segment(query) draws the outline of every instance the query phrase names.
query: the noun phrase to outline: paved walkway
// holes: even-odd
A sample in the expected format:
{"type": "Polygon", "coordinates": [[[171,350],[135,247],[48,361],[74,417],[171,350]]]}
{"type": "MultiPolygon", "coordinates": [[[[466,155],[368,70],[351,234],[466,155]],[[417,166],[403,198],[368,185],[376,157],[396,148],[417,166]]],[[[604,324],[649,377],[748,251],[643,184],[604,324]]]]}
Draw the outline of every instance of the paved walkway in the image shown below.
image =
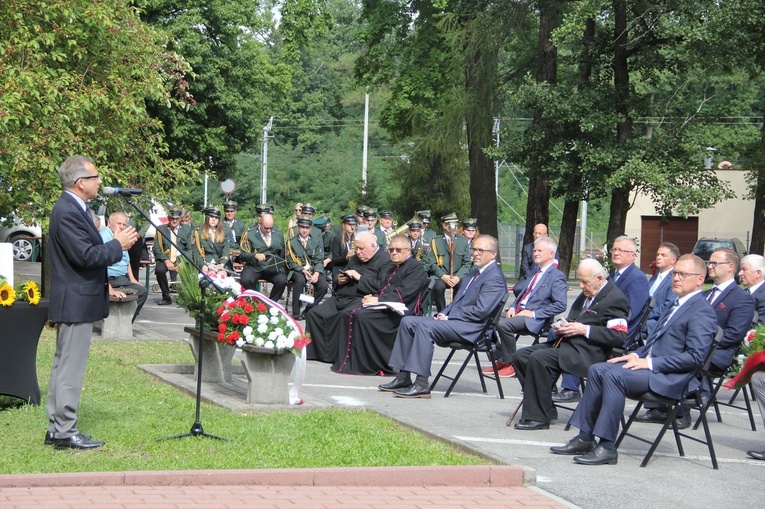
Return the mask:
{"type": "Polygon", "coordinates": [[[518,467],[496,466],[474,467],[430,467],[266,470],[170,472],[145,472],[0,476],[0,506],[4,509],[41,508],[62,509],[105,508],[178,509],[201,508],[282,508],[290,506],[305,508],[388,508],[392,507],[439,508],[511,507],[562,508],[570,506],[534,488],[518,486],[523,476],[518,467]]]}

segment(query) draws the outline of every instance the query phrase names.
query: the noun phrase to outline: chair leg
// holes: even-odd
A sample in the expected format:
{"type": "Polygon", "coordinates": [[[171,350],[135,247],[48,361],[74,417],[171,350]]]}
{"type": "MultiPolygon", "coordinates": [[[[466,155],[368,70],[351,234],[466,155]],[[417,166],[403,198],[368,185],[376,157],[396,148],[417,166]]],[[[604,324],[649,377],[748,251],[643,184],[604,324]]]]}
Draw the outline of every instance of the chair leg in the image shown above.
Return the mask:
{"type": "Polygon", "coordinates": [[[630,428],[634,420],[637,416],[640,410],[643,406],[643,402],[639,400],[635,408],[626,423],[625,423],[622,415],[622,431],[615,442],[615,446],[618,448],[623,440],[625,436],[627,436],[630,428]]]}
{"type": "MultiPolygon", "coordinates": [[[[504,395],[496,363],[496,360],[493,353],[491,344],[488,346],[487,352],[487,356],[490,363],[493,368],[493,375],[494,379],[497,384],[498,391],[500,399],[504,399],[504,395]]],[[[484,375],[477,361],[477,366],[480,376],[483,382],[484,375]]]]}
{"type": "Polygon", "coordinates": [[[746,390],[745,388],[743,391],[746,409],[748,413],[750,424],[752,431],[756,431],[756,426],[755,421],[752,410],[751,402],[746,390]]]}
{"type": "Polygon", "coordinates": [[[663,424],[659,433],[653,442],[640,465],[640,467],[645,467],[660,443],[669,427],[672,426],[674,431],[679,451],[681,456],[684,456],[684,454],[678,433],[677,426],[675,420],[679,407],[678,405],[674,405],[669,413],[667,421],[663,424]]]}
{"type": "MultiPolygon", "coordinates": [[[[454,387],[461,376],[466,367],[469,363],[472,355],[476,353],[473,350],[466,358],[462,364],[457,374],[452,378],[452,382],[448,388],[444,396],[445,398],[449,396],[454,387]]],[[[487,393],[485,385],[482,379],[483,389],[483,393],[487,393]]]]}
{"type": "Polygon", "coordinates": [[[433,391],[447,366],[457,350],[452,349],[448,355],[437,375],[434,379],[430,386],[429,390],[433,391]]]}

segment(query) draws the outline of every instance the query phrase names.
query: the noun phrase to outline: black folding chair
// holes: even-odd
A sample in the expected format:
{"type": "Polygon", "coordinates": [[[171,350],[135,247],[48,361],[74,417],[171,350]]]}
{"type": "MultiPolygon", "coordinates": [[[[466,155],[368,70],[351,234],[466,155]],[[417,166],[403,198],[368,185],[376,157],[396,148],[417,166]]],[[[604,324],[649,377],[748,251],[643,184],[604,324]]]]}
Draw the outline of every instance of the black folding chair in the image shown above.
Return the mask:
{"type": "MultiPolygon", "coordinates": [[[[719,469],[708,424],[705,413],[701,413],[700,421],[703,425],[706,441],[679,431],[675,420],[680,407],[699,410],[704,406],[701,383],[698,388],[688,393],[682,399],[675,399],[667,398],[651,392],[647,392],[635,397],[628,398],[638,402],[635,408],[624,426],[615,444],[618,448],[626,435],[651,445],[640,466],[645,467],[658,446],[667,430],[672,427],[680,457],[685,456],[681,440],[682,437],[707,445],[711,457],[711,461],[714,469],[719,469]],[[630,427],[645,403],[664,405],[669,407],[668,417],[655,439],[651,441],[630,433],[630,427]]],[[[694,374],[694,379],[700,379],[702,373],[709,368],[712,356],[717,347],[722,334],[722,330],[719,326],[717,333],[702,365],[697,368],[694,374]]]]}
{"type": "Polygon", "coordinates": [[[471,359],[474,359],[482,387],[483,393],[487,393],[485,377],[495,381],[497,385],[500,399],[504,399],[504,395],[499,377],[493,352],[493,344],[496,326],[500,318],[509,294],[505,293],[493,312],[490,318],[483,327],[478,340],[474,343],[462,340],[450,342],[445,346],[451,350],[431,385],[430,390],[434,390],[440,378],[453,380],[443,397],[448,397],[471,359]],[[451,377],[443,373],[456,352],[465,350],[469,352],[456,375],[451,377]],[[493,375],[483,374],[478,353],[485,352],[493,369],[493,375]]]}

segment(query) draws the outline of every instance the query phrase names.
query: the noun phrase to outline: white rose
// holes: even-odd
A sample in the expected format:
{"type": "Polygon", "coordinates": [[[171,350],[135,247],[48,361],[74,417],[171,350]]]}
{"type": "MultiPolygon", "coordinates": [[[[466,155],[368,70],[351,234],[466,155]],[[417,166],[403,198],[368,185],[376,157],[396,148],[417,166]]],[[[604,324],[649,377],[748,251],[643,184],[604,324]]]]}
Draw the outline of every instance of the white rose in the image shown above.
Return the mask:
{"type": "Polygon", "coordinates": [[[236,342],[237,347],[241,347],[245,344],[245,340],[244,340],[240,338],[236,342]]]}
{"type": "Polygon", "coordinates": [[[263,346],[265,342],[263,338],[261,337],[256,337],[254,341],[255,346],[261,347],[263,346]]]}
{"type": "Polygon", "coordinates": [[[250,325],[247,326],[243,328],[243,333],[245,336],[254,334],[253,333],[253,329],[250,325]]]}
{"type": "Polygon", "coordinates": [[[267,332],[268,328],[267,324],[262,323],[258,325],[257,330],[258,332],[262,334],[267,332]]]}
{"type": "Polygon", "coordinates": [[[268,316],[264,315],[259,315],[257,321],[259,324],[263,324],[267,323],[269,319],[268,316]]]}
{"type": "Polygon", "coordinates": [[[280,312],[277,308],[273,307],[272,306],[269,310],[269,312],[272,316],[276,316],[280,314],[280,312]]]}
{"type": "Polygon", "coordinates": [[[274,325],[277,325],[279,322],[279,317],[273,316],[270,319],[270,323],[274,325]]]}
{"type": "Polygon", "coordinates": [[[268,340],[272,340],[271,341],[275,340],[278,336],[278,334],[274,331],[273,331],[268,334],[268,340]]]}
{"type": "Polygon", "coordinates": [[[266,341],[264,345],[265,348],[274,348],[274,344],[273,341],[266,341]]]}

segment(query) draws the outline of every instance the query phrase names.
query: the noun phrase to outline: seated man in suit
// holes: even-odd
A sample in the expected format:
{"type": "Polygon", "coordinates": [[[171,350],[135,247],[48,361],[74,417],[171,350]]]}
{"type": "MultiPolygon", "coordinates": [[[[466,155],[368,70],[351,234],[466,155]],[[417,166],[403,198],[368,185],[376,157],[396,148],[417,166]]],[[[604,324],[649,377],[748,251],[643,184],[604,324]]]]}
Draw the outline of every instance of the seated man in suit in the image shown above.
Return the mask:
{"type": "MultiPolygon", "coordinates": [[[[127,293],[133,293],[138,296],[137,305],[132,319],[133,323],[143,307],[148,296],[148,289],[137,280],[130,267],[128,251],[123,251],[120,261],[107,267],[109,295],[124,298],[127,293]]],[[[102,230],[100,234],[105,244],[112,240],[116,233],[123,231],[129,226],[127,215],[122,212],[114,212],[108,217],[107,227],[102,230]]]]}
{"type": "MultiPolygon", "coordinates": [[[[546,320],[566,310],[567,301],[567,280],[564,274],[554,266],[554,257],[557,247],[556,243],[548,237],[544,236],[535,240],[533,253],[536,270],[529,278],[518,296],[508,309],[504,318],[500,320],[497,329],[501,344],[501,354],[496,357],[502,360],[497,362],[499,377],[512,377],[516,371],[510,362],[516,350],[515,334],[538,334],[546,320]]],[[[485,373],[493,373],[493,368],[486,368],[485,373]]]]}
{"type": "Polygon", "coordinates": [[[590,366],[607,358],[612,348],[623,346],[627,331],[627,317],[629,313],[629,303],[623,293],[611,282],[607,281],[607,273],[596,259],[585,259],[578,265],[577,274],[582,291],[573,304],[566,321],[555,322],[547,342],[518,350],[512,360],[524,392],[522,419],[515,425],[515,429],[526,430],[548,429],[551,421],[558,418],[551,392],[554,382],[552,376],[562,372],[571,373],[577,376],[585,376],[590,366]]]}
{"type": "Polygon", "coordinates": [[[671,274],[675,264],[680,255],[679,249],[674,243],[664,242],[658,246],[655,261],[657,272],[648,282],[649,288],[649,297],[654,298],[654,305],[646,321],[643,333],[645,338],[655,329],[659,318],[664,309],[677,299],[676,295],[672,290],[671,280],[672,280],[671,274]]]}
{"type": "Polygon", "coordinates": [[[572,418],[572,424],[580,430],[579,434],[564,445],[551,447],[551,453],[573,455],[576,463],[589,465],[616,464],[619,457],[615,445],[627,396],[636,396],[650,391],[668,398],[681,398],[687,391],[695,370],[701,365],[713,341],[717,326],[714,313],[701,294],[706,272],[703,260],[692,254],[680,256],[672,276],[673,290],[678,296],[676,304],[666,309],[652,335],[648,337],[645,345],[634,352],[592,366],[589,371],[587,389],[572,418]],[[595,437],[601,440],[596,444],[595,437]]]}
{"type": "MultiPolygon", "coordinates": [[[[628,318],[628,329],[632,330],[637,326],[644,307],[649,299],[649,288],[646,276],[635,264],[638,252],[635,240],[629,236],[623,235],[615,238],[611,251],[611,261],[616,269],[609,277],[628,299],[631,313],[628,318]]],[[[562,390],[552,397],[555,402],[573,401],[581,397],[579,390],[580,384],[579,378],[568,374],[562,377],[562,390]]]]}
{"type": "MultiPolygon", "coordinates": [[[[765,323],[765,288],[763,274],[765,270],[765,259],[762,255],[751,254],[746,256],[742,259],[739,274],[743,283],[747,286],[748,291],[755,301],[755,309],[758,314],[758,323],[765,323]]],[[[765,417],[765,412],[762,416],[765,417]]]]}
{"type": "Polygon", "coordinates": [[[498,244],[496,239],[488,235],[481,235],[475,239],[472,251],[472,260],[474,269],[465,276],[464,283],[452,302],[434,317],[405,317],[399,327],[389,365],[399,372],[394,381],[377,386],[381,391],[392,391],[396,397],[409,398],[430,398],[429,382],[430,370],[434,349],[434,344],[443,345],[459,340],[474,342],[478,341],[480,333],[507,292],[506,282],[501,268],[497,263],[498,244]],[[417,376],[413,384],[410,377],[413,371],[417,376]]]}

